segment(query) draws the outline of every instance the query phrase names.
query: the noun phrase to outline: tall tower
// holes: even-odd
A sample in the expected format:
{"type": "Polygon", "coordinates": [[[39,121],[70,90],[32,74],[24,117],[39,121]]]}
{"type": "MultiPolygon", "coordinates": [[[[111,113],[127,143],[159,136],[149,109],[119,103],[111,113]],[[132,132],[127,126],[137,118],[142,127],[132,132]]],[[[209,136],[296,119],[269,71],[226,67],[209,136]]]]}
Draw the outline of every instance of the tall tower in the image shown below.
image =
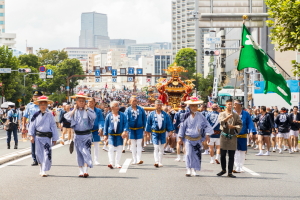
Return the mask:
{"type": "Polygon", "coordinates": [[[88,48],[96,48],[105,49],[109,47],[108,27],[107,22],[107,15],[105,14],[94,12],[87,12],[81,14],[81,29],[79,39],[79,47],[88,48]]]}
{"type": "Polygon", "coordinates": [[[4,33],[5,31],[5,2],[4,0],[0,0],[0,33],[4,33]]]}

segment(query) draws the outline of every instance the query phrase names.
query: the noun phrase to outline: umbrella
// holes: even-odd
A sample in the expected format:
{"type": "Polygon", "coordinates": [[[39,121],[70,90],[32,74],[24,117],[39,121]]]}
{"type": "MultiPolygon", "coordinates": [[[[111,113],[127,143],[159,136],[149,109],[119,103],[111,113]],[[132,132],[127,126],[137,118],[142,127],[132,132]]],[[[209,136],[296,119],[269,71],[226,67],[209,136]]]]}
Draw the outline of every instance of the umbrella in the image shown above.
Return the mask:
{"type": "Polygon", "coordinates": [[[15,105],[15,103],[11,102],[3,102],[5,103],[1,104],[1,108],[8,108],[9,105],[15,105]]]}

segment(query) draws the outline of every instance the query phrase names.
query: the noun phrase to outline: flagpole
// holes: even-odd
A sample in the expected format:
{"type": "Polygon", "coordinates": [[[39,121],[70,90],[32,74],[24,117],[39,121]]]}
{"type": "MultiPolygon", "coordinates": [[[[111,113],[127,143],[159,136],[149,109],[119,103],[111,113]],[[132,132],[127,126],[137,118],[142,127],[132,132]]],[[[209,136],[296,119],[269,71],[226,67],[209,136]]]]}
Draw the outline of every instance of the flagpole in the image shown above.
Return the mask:
{"type": "MultiPolygon", "coordinates": [[[[235,83],[234,88],[233,100],[232,105],[231,115],[233,112],[234,102],[236,90],[237,81],[237,77],[238,77],[236,73],[235,83]]],[[[245,24],[245,20],[249,17],[247,15],[243,15],[242,19],[243,17],[243,26],[245,24]]],[[[241,45],[239,50],[242,51],[240,50],[244,47],[242,46],[241,45]]]]}

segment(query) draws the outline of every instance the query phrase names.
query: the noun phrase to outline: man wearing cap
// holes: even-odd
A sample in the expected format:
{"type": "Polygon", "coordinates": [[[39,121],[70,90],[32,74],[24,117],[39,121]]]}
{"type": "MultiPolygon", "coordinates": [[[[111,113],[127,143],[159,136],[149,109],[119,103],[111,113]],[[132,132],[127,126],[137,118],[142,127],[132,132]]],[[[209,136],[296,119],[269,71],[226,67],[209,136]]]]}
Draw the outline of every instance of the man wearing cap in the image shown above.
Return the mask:
{"type": "MultiPolygon", "coordinates": [[[[183,123],[185,114],[186,112],[186,108],[185,110],[186,104],[183,102],[181,102],[180,105],[180,110],[175,114],[173,123],[174,125],[177,141],[176,152],[177,150],[177,159],[176,157],[175,161],[181,161],[181,157],[180,155],[181,149],[181,145],[184,153],[185,151],[184,143],[180,143],[179,141],[179,137],[178,132],[181,124],[183,123]]],[[[185,155],[183,155],[182,160],[185,161],[185,155]]]]}
{"type": "Polygon", "coordinates": [[[171,135],[173,134],[174,128],[173,124],[169,116],[166,112],[162,111],[162,105],[163,105],[162,101],[158,99],[158,100],[155,101],[155,111],[152,111],[148,116],[146,124],[146,133],[147,131],[150,135],[150,132],[152,132],[152,139],[154,146],[154,156],[155,162],[154,166],[157,167],[163,167],[162,161],[162,157],[164,152],[164,145],[166,142],[166,131],[171,135]]]}
{"type": "Polygon", "coordinates": [[[108,139],[108,145],[109,149],[108,152],[109,162],[108,166],[110,169],[117,168],[121,168],[120,161],[122,153],[123,141],[124,138],[127,137],[128,133],[128,126],[127,119],[123,112],[119,112],[119,102],[117,101],[111,101],[110,105],[112,112],[108,114],[105,120],[103,133],[104,135],[104,140],[107,141],[108,139]],[[115,157],[114,151],[116,147],[116,155],[115,157]]]}
{"type": "Polygon", "coordinates": [[[93,136],[94,152],[94,163],[95,165],[99,165],[99,142],[101,141],[100,136],[102,135],[102,131],[104,127],[104,120],[103,115],[101,109],[95,107],[96,103],[95,99],[94,98],[90,98],[88,102],[88,107],[95,111],[95,115],[96,113],[96,118],[94,122],[94,125],[91,131],[93,136]]]}
{"type": "MultiPolygon", "coordinates": [[[[26,108],[24,112],[22,124],[22,130],[23,132],[27,132],[27,128],[29,127],[31,119],[35,113],[39,111],[39,106],[33,103],[35,101],[39,98],[38,97],[42,96],[43,94],[42,92],[35,90],[37,91],[33,91],[33,96],[31,100],[31,102],[26,105],[26,108]],[[28,118],[27,127],[26,126],[26,121],[28,118]]],[[[32,166],[37,166],[38,164],[35,153],[35,143],[31,143],[31,152],[33,161],[32,166]]]]}
{"type": "MultiPolygon", "coordinates": [[[[13,103],[8,103],[9,111],[7,112],[7,116],[8,120],[6,121],[6,125],[11,124],[9,125],[11,129],[12,130],[6,130],[7,132],[7,149],[10,149],[11,135],[13,133],[15,144],[14,149],[17,149],[18,147],[18,136],[17,132],[18,126],[19,115],[17,111],[16,113],[15,107],[15,104],[13,103]]],[[[5,127],[7,126],[4,126],[5,130],[6,129],[5,127]]]]}
{"type": "Polygon", "coordinates": [[[287,111],[288,110],[284,107],[282,107],[279,115],[276,117],[275,122],[277,124],[278,128],[278,132],[277,136],[279,141],[278,142],[279,153],[281,154],[282,152],[282,147],[283,141],[287,141],[289,149],[289,152],[290,154],[293,153],[291,149],[291,144],[289,135],[291,123],[292,122],[288,116],[287,111]]]}
{"type": "Polygon", "coordinates": [[[54,103],[45,96],[42,96],[37,99],[39,100],[34,101],[34,104],[39,106],[40,110],[32,116],[28,131],[28,134],[32,143],[35,144],[36,155],[37,161],[40,165],[40,176],[47,177],[46,171],[50,170],[52,163],[52,151],[51,146],[56,144],[56,142],[59,138],[59,136],[55,120],[51,112],[47,112],[48,104],[54,103]]]}
{"type": "Polygon", "coordinates": [[[126,109],[125,113],[124,113],[127,119],[128,123],[129,133],[129,137],[131,144],[131,148],[133,160],[132,165],[138,164],[142,164],[144,162],[141,160],[142,148],[143,133],[146,125],[146,120],[147,120],[145,112],[143,108],[137,105],[138,102],[136,96],[131,96],[130,101],[131,106],[126,109]]]}
{"type": "Polygon", "coordinates": [[[64,116],[71,124],[71,128],[73,128],[75,132],[74,139],[74,145],[76,150],[77,156],[77,160],[80,172],[79,173],[79,177],[84,177],[86,178],[90,175],[86,172],[88,171],[88,167],[92,168],[93,164],[91,154],[92,135],[90,131],[93,128],[96,117],[95,111],[87,107],[86,102],[88,98],[83,92],[80,92],[76,95],[71,97],[76,99],[76,105],[74,105],[74,109],[70,112],[66,113],[64,116]]]}
{"type": "Polygon", "coordinates": [[[238,173],[243,172],[243,166],[245,161],[245,157],[247,149],[247,135],[249,130],[251,136],[254,134],[252,133],[257,131],[256,130],[253,122],[251,118],[250,114],[242,109],[242,103],[239,99],[235,99],[237,100],[234,100],[235,113],[237,113],[242,121],[242,128],[240,132],[238,133],[237,138],[237,149],[235,153],[235,159],[234,163],[235,167],[235,170],[233,170],[234,173],[238,173]]]}
{"type": "Polygon", "coordinates": [[[201,143],[206,139],[208,142],[210,139],[210,137],[214,132],[212,128],[207,120],[198,110],[198,105],[204,102],[196,97],[190,97],[190,100],[185,102],[185,104],[189,104],[190,112],[187,113],[184,118],[185,118],[184,122],[181,125],[179,129],[179,142],[182,143],[185,139],[186,155],[186,166],[187,170],[186,177],[193,176],[197,176],[196,171],[200,171],[201,167],[201,143]]]}

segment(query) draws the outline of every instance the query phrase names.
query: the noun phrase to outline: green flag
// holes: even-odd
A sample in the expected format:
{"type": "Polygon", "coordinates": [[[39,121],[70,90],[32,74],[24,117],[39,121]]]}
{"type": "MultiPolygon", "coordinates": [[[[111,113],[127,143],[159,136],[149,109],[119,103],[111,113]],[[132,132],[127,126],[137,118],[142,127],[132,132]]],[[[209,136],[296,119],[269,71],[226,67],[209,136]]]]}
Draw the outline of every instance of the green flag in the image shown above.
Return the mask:
{"type": "Polygon", "coordinates": [[[237,69],[240,70],[247,68],[254,68],[258,70],[262,75],[265,81],[264,93],[270,92],[274,92],[281,96],[287,103],[291,105],[291,92],[285,80],[273,63],[268,56],[262,49],[259,44],[254,41],[250,33],[244,24],[243,26],[242,35],[242,44],[243,48],[241,48],[238,66],[237,69]]]}

